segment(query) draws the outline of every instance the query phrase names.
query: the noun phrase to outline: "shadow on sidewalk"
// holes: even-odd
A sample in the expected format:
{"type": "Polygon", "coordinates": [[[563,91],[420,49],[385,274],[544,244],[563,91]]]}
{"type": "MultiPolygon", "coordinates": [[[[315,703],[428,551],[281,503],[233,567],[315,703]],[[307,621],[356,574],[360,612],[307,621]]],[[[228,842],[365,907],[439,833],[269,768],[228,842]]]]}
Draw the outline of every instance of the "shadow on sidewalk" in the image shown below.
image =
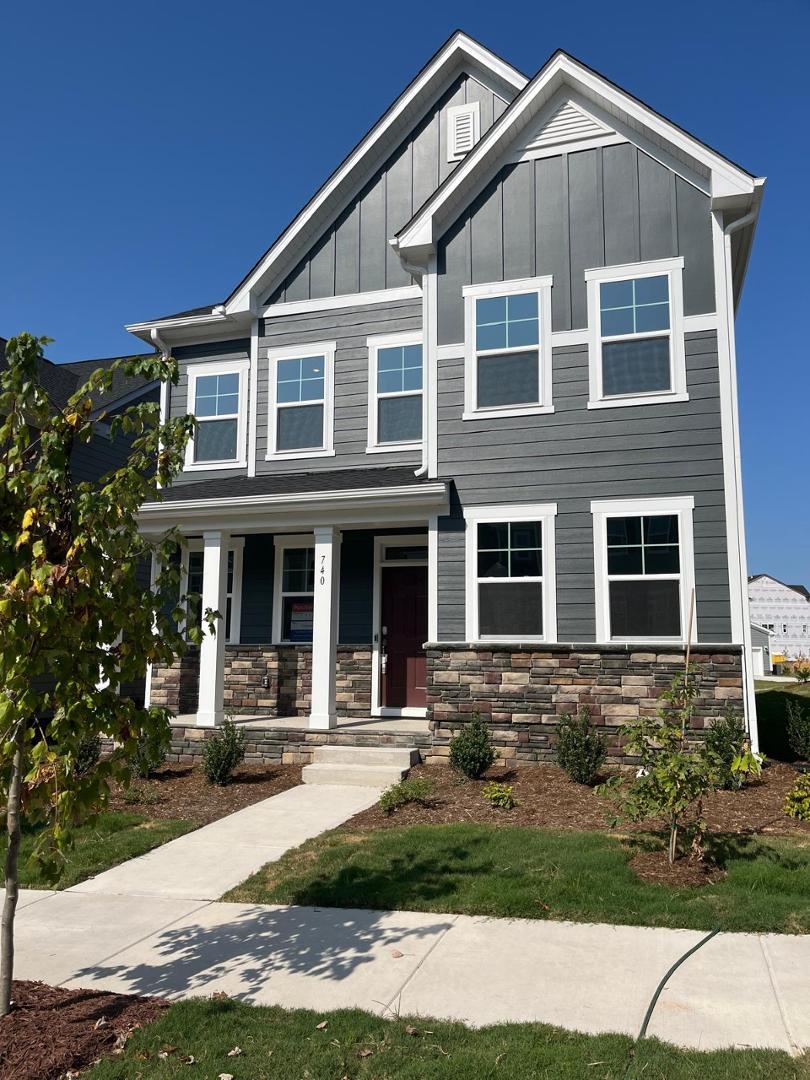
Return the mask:
{"type": "MultiPolygon", "coordinates": [[[[97,982],[114,979],[119,990],[144,995],[170,996],[199,993],[228,977],[228,995],[237,998],[251,997],[274,976],[289,974],[304,975],[326,980],[343,980],[379,957],[381,949],[396,949],[407,957],[417,945],[445,932],[453,923],[439,917],[427,925],[412,927],[390,925],[392,913],[362,910],[340,911],[293,907],[270,910],[258,906],[241,910],[235,919],[214,924],[190,923],[164,930],[132,948],[149,954],[148,959],[130,964],[122,962],[83,967],[72,978],[97,982]]],[[[203,909],[214,915],[223,905],[203,909]]]]}

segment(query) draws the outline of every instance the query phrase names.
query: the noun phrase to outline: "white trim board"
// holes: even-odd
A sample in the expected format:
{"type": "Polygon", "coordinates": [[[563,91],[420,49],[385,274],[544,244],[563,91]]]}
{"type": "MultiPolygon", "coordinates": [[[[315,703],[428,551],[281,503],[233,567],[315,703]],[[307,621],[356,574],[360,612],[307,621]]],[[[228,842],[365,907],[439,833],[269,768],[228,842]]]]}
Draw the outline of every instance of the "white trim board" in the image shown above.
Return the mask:
{"type": "Polygon", "coordinates": [[[411,565],[428,567],[428,631],[430,624],[430,541],[429,534],[412,533],[397,535],[375,535],[373,553],[372,633],[372,659],[371,714],[378,716],[425,716],[425,710],[406,708],[400,710],[381,706],[381,648],[382,570],[383,566],[398,566],[411,565]],[[383,549],[387,546],[406,546],[421,545],[426,539],[428,548],[428,561],[383,559],[383,549]]]}
{"type": "Polygon", "coordinates": [[[363,306],[383,305],[400,301],[421,299],[422,291],[418,284],[396,288],[384,289],[351,294],[343,294],[307,300],[283,302],[265,306],[261,316],[267,320],[285,316],[353,308],[363,306]]]}

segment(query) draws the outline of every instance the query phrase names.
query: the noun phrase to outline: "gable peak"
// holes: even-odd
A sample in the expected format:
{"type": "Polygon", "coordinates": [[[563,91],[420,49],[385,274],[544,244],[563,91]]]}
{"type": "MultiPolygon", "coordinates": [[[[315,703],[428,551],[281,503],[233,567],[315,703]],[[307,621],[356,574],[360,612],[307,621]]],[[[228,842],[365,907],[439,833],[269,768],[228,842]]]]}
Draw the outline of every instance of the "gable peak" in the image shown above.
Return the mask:
{"type": "Polygon", "coordinates": [[[609,128],[569,99],[564,99],[552,113],[532,129],[525,144],[525,150],[539,149],[547,146],[593,138],[602,137],[611,133],[609,128]]]}

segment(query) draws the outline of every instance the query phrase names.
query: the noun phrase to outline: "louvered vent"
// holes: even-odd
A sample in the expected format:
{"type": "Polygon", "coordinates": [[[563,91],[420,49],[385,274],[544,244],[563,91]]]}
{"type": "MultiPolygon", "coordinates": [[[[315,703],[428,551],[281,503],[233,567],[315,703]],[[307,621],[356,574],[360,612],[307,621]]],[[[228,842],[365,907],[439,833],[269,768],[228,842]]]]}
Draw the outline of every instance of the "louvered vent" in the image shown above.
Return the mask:
{"type": "Polygon", "coordinates": [[[533,149],[554,144],[580,140],[603,135],[608,133],[608,129],[602,124],[586,114],[570,102],[566,102],[555,111],[550,119],[541,126],[527,144],[525,149],[533,149]]]}
{"type": "Polygon", "coordinates": [[[479,137],[480,125],[479,104],[476,102],[471,104],[449,107],[447,111],[447,161],[456,161],[461,159],[473,148],[479,137]]]}

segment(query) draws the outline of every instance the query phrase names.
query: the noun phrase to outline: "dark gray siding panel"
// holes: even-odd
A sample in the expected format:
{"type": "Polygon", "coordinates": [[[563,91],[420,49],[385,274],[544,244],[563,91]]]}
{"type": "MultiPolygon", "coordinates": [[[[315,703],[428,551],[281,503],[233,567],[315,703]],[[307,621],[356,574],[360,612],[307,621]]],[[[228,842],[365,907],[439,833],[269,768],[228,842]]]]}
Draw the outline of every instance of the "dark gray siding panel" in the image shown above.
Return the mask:
{"type": "MultiPolygon", "coordinates": [[[[71,455],[71,468],[74,479],[78,481],[92,481],[100,478],[124,465],[128,459],[135,436],[120,432],[114,439],[97,432],[89,442],[76,444],[71,455]]],[[[151,402],[155,404],[159,399],[159,389],[154,389],[140,399],[137,403],[151,402]]]]}
{"type": "MultiPolygon", "coordinates": [[[[173,355],[178,362],[180,373],[177,386],[170,387],[169,412],[172,417],[184,416],[188,411],[188,384],[187,369],[191,365],[208,361],[233,360],[243,360],[249,358],[250,342],[244,339],[224,341],[179,347],[173,350],[173,355]]],[[[188,473],[182,473],[175,479],[174,484],[231,476],[240,476],[246,474],[244,469],[210,471],[198,470],[188,473]]]]}
{"type": "Polygon", "coordinates": [[[241,642],[248,644],[265,644],[272,642],[273,584],[275,551],[272,534],[250,534],[245,537],[243,558],[242,602],[241,611],[241,642]]]}
{"type": "Polygon", "coordinates": [[[531,273],[553,276],[552,313],[554,330],[580,329],[588,325],[584,270],[599,266],[678,255],[684,256],[684,303],[686,315],[708,313],[715,308],[711,224],[708,198],[629,143],[552,157],[506,167],[441,239],[438,250],[438,344],[454,343],[463,339],[462,286],[473,282],[494,281],[524,276],[528,265],[526,241],[534,237],[535,257],[531,273]]]}
{"type": "Polygon", "coordinates": [[[257,401],[257,473],[339,468],[355,465],[393,465],[411,463],[416,465],[422,460],[418,453],[388,453],[378,456],[366,454],[368,416],[368,357],[367,338],[377,334],[421,330],[421,300],[408,300],[394,303],[284,316],[263,321],[260,339],[257,401]],[[335,382],[334,456],[272,461],[266,461],[268,418],[268,370],[267,349],[288,346],[314,345],[328,341],[336,341],[335,382]]]}
{"type": "Polygon", "coordinates": [[[345,294],[358,290],[369,291],[408,285],[411,279],[387,242],[432,194],[458,163],[447,161],[447,135],[446,108],[451,105],[479,102],[482,135],[505,108],[507,104],[468,72],[457,78],[434,103],[352,203],[335,225],[330,228],[270,298],[271,303],[345,294]],[[342,258],[350,260],[344,272],[341,265],[342,258]]]}
{"type": "MultiPolygon", "coordinates": [[[[693,494],[698,627],[700,641],[729,641],[730,628],[717,351],[714,333],[686,335],[688,402],[616,409],[587,410],[588,386],[587,350],[581,346],[556,349],[553,357],[555,414],[526,418],[502,418],[490,421],[463,421],[463,359],[441,360],[439,410],[439,475],[453,477],[462,506],[507,502],[556,502],[558,635],[561,641],[593,641],[595,633],[591,499],[693,494]]],[[[463,639],[464,580],[454,560],[463,557],[455,521],[441,519],[439,594],[439,633],[463,639]]]]}

